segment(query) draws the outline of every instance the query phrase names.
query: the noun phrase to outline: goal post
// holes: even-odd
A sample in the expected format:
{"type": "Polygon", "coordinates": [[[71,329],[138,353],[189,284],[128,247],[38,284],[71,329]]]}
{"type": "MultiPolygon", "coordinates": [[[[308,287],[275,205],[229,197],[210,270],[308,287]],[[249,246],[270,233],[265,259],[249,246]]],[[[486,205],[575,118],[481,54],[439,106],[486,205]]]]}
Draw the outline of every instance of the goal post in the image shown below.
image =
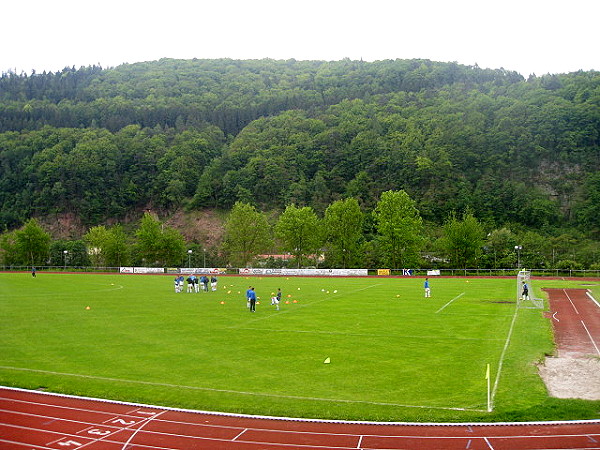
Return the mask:
{"type": "Polygon", "coordinates": [[[523,269],[517,273],[517,287],[516,298],[518,307],[544,309],[544,300],[536,297],[533,288],[531,280],[531,272],[523,269]]]}

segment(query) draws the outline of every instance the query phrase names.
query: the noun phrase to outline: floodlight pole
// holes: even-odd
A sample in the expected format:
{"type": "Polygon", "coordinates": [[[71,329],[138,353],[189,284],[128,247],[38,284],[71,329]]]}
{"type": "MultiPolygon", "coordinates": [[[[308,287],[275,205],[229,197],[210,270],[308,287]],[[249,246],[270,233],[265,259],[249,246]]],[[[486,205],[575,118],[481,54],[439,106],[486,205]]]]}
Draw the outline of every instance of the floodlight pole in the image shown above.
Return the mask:
{"type": "Polygon", "coordinates": [[[517,252],[518,256],[517,267],[519,270],[521,266],[520,261],[520,251],[522,250],[522,246],[521,245],[517,245],[514,247],[517,252]]]}
{"type": "Polygon", "coordinates": [[[193,251],[190,249],[187,251],[188,255],[188,268],[191,268],[191,256],[193,251]]]}
{"type": "Polygon", "coordinates": [[[206,250],[204,247],[203,252],[203,268],[206,268],[206,250]]]}
{"type": "Polygon", "coordinates": [[[65,250],[63,251],[64,261],[64,265],[63,270],[66,270],[66,262],[68,251],[69,250],[65,250]]]}

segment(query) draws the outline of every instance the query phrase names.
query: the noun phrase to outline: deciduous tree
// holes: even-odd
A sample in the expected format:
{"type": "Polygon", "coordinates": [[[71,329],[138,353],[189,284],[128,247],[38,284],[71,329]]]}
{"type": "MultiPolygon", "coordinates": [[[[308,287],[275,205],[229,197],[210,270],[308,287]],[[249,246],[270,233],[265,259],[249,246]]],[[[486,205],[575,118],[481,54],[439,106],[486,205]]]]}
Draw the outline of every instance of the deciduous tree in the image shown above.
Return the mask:
{"type": "Polygon", "coordinates": [[[326,209],[325,214],[324,221],[326,233],[327,251],[327,260],[331,265],[339,267],[354,267],[359,261],[359,257],[360,241],[362,237],[362,230],[363,214],[360,209],[358,202],[355,198],[349,198],[344,200],[339,200],[333,203],[326,209]]]}
{"type": "Polygon", "coordinates": [[[383,258],[382,262],[392,268],[398,268],[415,266],[419,259],[419,251],[423,245],[422,230],[422,219],[414,202],[404,190],[400,191],[387,191],[382,194],[375,210],[379,242],[383,258]]]}
{"type": "Polygon", "coordinates": [[[315,254],[319,251],[323,241],[323,233],[317,215],[311,207],[303,207],[299,208],[294,205],[289,205],[280,216],[275,227],[276,236],[280,239],[284,251],[286,251],[295,256],[299,266],[303,258],[311,254],[315,254]]]}
{"type": "Polygon", "coordinates": [[[268,250],[272,246],[272,242],[270,228],[268,221],[265,215],[250,204],[238,201],[234,205],[225,223],[225,232],[223,245],[223,249],[229,256],[230,264],[239,267],[244,267],[251,262],[254,257],[259,254],[268,250]]]}
{"type": "Polygon", "coordinates": [[[17,257],[20,262],[24,264],[28,264],[33,266],[42,264],[47,260],[49,253],[51,239],[50,234],[43,229],[36,219],[32,218],[26,222],[23,227],[15,232],[15,247],[17,251],[17,257]]]}
{"type": "Polygon", "coordinates": [[[185,254],[185,242],[183,237],[179,231],[163,224],[149,213],[145,213],[136,232],[138,257],[145,265],[152,266],[179,265],[183,261],[185,254]]]}
{"type": "Polygon", "coordinates": [[[443,242],[447,254],[453,267],[466,268],[472,264],[476,264],[477,258],[481,253],[484,240],[484,231],[482,226],[470,211],[466,211],[459,220],[453,212],[444,224],[444,235],[443,242]]]}

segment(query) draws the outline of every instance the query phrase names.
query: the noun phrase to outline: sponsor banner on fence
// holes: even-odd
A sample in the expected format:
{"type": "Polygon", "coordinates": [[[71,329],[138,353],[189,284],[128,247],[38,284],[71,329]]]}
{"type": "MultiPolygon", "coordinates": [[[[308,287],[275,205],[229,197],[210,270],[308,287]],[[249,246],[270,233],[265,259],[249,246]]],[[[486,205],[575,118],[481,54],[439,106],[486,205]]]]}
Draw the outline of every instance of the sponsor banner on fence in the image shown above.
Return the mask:
{"type": "Polygon", "coordinates": [[[228,273],[226,268],[180,268],[178,273],[187,274],[203,274],[220,275],[228,273]]]}
{"type": "Polygon", "coordinates": [[[391,275],[391,270],[389,269],[378,269],[377,272],[378,275],[383,276],[387,276],[391,275]]]}
{"type": "Polygon", "coordinates": [[[242,268],[238,270],[240,275],[272,275],[295,276],[368,276],[368,269],[275,269],[253,268],[242,268]]]}
{"type": "Polygon", "coordinates": [[[160,268],[142,267],[134,267],[134,273],[141,274],[153,274],[164,273],[164,268],[160,268]]]}
{"type": "Polygon", "coordinates": [[[428,270],[427,273],[428,276],[439,276],[440,274],[440,270],[428,270]]]}
{"type": "Polygon", "coordinates": [[[120,273],[133,273],[142,274],[161,273],[165,273],[165,269],[163,268],[138,267],[120,267],[120,273]]]}

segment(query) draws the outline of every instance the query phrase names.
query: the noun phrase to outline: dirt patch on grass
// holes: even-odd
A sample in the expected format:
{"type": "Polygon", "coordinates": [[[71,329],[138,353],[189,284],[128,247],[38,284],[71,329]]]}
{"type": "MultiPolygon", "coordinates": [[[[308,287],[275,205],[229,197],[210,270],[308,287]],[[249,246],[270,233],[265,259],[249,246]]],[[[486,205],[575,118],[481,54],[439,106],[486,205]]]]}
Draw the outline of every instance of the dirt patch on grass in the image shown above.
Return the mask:
{"type": "Polygon", "coordinates": [[[596,358],[551,357],[546,359],[544,363],[538,367],[540,375],[544,381],[551,396],[558,398],[574,398],[588,400],[600,400],[600,359],[596,358]]]}

